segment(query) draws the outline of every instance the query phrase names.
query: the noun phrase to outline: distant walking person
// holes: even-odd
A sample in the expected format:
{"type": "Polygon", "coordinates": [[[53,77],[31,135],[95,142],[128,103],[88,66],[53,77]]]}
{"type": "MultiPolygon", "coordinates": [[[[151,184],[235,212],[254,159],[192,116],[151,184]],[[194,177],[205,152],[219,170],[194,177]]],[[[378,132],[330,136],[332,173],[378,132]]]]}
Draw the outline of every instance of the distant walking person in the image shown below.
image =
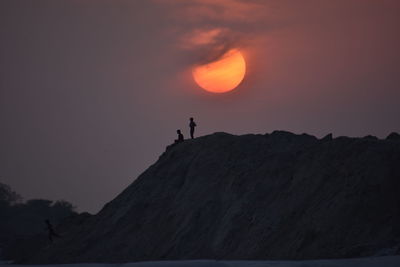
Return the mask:
{"type": "Polygon", "coordinates": [[[195,127],[197,126],[196,123],[195,123],[193,118],[191,116],[189,125],[190,129],[190,135],[192,139],[194,139],[194,135],[195,127]]]}
{"type": "Polygon", "coordinates": [[[47,227],[48,233],[48,237],[51,242],[53,242],[53,237],[57,237],[60,238],[61,236],[57,234],[54,230],[53,226],[52,225],[48,219],[46,219],[45,222],[47,227]]]}
{"type": "Polygon", "coordinates": [[[178,137],[179,138],[175,140],[175,143],[180,143],[184,141],[184,137],[180,130],[177,130],[178,137]]]}

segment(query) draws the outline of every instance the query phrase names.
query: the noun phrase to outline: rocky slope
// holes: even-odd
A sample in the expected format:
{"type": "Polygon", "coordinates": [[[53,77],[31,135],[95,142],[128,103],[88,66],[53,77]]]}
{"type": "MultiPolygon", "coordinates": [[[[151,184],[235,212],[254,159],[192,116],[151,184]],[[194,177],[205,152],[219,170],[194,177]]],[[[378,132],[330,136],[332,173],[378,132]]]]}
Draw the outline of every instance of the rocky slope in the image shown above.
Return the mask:
{"type": "Polygon", "coordinates": [[[63,237],[27,262],[34,263],[105,262],[121,262],[172,259],[304,259],[348,257],[375,255],[382,253],[397,254],[400,241],[400,141],[398,135],[393,134],[384,141],[372,137],[360,138],[339,137],[334,139],[329,136],[319,139],[309,135],[295,135],[287,132],[277,131],[271,134],[234,136],[224,133],[216,133],[169,147],[152,166],[96,215],[73,221],[63,227],[63,237]]]}

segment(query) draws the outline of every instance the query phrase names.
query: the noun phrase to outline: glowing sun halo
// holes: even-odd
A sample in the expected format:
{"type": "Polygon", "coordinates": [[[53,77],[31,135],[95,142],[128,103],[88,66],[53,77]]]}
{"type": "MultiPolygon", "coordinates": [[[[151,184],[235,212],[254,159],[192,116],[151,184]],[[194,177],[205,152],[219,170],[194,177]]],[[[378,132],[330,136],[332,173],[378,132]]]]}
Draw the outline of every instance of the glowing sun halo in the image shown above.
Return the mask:
{"type": "Polygon", "coordinates": [[[241,82],[245,76],[246,68],[246,64],[244,59],[240,51],[236,49],[232,49],[225,53],[221,58],[216,61],[203,65],[195,66],[192,72],[194,79],[199,86],[205,90],[210,92],[217,93],[222,93],[230,91],[237,87],[241,82]]]}

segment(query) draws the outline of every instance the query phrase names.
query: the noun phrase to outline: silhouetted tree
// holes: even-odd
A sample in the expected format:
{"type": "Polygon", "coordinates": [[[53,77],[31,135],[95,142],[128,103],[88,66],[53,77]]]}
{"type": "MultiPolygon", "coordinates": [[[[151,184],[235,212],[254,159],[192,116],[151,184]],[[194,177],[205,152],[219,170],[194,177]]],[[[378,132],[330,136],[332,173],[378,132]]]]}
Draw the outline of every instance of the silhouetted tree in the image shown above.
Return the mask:
{"type": "Polygon", "coordinates": [[[9,185],[5,184],[0,182],[0,204],[12,205],[16,203],[21,200],[22,200],[21,196],[20,196],[15,192],[13,191],[9,185]]]}
{"type": "Polygon", "coordinates": [[[0,255],[0,260],[1,257],[14,260],[22,260],[23,258],[33,254],[39,249],[47,244],[47,231],[43,223],[46,219],[50,219],[54,223],[55,227],[65,218],[76,214],[74,205],[64,200],[54,201],[43,199],[34,199],[23,202],[21,196],[12,190],[10,186],[0,182],[0,250],[5,255],[0,255]]]}

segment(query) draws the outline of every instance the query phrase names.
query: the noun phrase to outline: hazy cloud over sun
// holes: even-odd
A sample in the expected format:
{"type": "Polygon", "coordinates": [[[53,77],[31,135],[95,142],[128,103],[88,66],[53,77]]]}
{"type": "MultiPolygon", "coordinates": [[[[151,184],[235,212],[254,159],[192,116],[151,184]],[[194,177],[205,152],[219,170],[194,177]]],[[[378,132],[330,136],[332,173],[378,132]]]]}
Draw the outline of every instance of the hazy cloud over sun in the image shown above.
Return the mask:
{"type": "Polygon", "coordinates": [[[217,59],[230,49],[246,46],[253,41],[256,37],[255,33],[260,30],[261,25],[266,14],[270,12],[269,5],[263,4],[259,1],[243,1],[233,0],[211,1],[184,1],[180,0],[170,1],[165,1],[155,0],[155,2],[165,6],[167,11],[167,17],[174,22],[170,25],[170,31],[178,35],[178,46],[190,52],[191,56],[196,55],[194,60],[196,64],[203,64],[217,59]]]}

